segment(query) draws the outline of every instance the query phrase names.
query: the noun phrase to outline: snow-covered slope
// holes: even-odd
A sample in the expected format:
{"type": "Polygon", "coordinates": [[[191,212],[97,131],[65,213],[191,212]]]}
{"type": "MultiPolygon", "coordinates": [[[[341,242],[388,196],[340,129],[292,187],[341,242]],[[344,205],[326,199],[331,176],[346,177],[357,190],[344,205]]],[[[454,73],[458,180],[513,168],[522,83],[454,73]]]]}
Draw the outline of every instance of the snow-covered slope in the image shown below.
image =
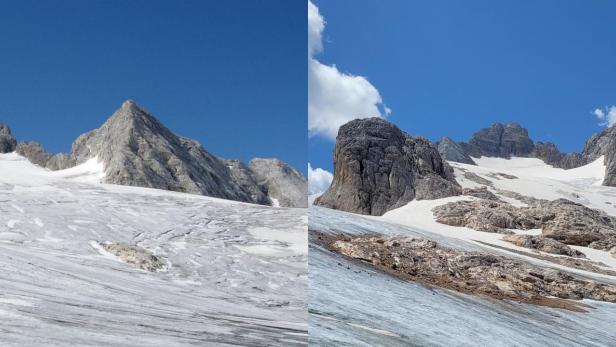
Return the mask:
{"type": "Polygon", "coordinates": [[[102,171],[95,158],[69,170],[51,172],[36,166],[14,153],[0,155],[0,315],[3,322],[0,346],[50,346],[85,345],[130,346],[234,345],[304,345],[307,341],[307,251],[305,210],[276,208],[153,189],[101,184],[102,171]],[[165,267],[159,272],[148,272],[135,268],[102,250],[99,244],[106,241],[133,244],[149,251],[164,261],[165,267]]]}
{"type": "MultiPolygon", "coordinates": [[[[444,246],[467,251],[474,250],[516,258],[542,267],[559,269],[601,282],[615,284],[616,277],[606,274],[571,268],[564,264],[558,264],[544,259],[548,254],[516,246],[502,240],[503,234],[491,233],[437,223],[431,211],[434,207],[455,201],[478,199],[470,196],[458,196],[441,199],[413,201],[380,217],[365,216],[312,206],[309,215],[310,243],[310,342],[323,345],[368,346],[450,346],[474,346],[479,345],[502,346],[562,346],[566,345],[607,346],[616,339],[616,333],[611,325],[616,317],[616,304],[583,300],[594,309],[583,314],[540,306],[497,300],[464,294],[444,289],[426,287],[414,282],[402,280],[380,272],[369,266],[331,252],[322,246],[316,232],[332,235],[342,234],[355,236],[379,234],[416,236],[434,240],[444,246]]],[[[503,200],[522,207],[524,202],[501,195],[499,191],[507,190],[531,197],[551,200],[565,198],[616,216],[616,188],[601,186],[605,170],[602,157],[585,166],[570,170],[554,168],[537,159],[525,158],[484,158],[473,158],[477,166],[450,162],[458,182],[465,188],[485,186],[503,200]]],[[[607,252],[586,247],[570,246],[584,253],[589,260],[603,262],[603,270],[616,270],[616,259],[607,252]]],[[[515,230],[514,233],[539,234],[541,230],[515,230]]]]}

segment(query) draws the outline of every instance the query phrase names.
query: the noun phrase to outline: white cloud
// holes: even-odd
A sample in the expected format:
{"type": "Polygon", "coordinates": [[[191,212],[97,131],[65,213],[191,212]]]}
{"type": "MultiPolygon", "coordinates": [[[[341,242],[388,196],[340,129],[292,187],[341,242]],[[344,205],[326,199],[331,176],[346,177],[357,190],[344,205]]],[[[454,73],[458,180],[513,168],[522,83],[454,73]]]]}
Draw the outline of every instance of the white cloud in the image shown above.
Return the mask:
{"type": "Polygon", "coordinates": [[[380,94],[376,88],[364,77],[341,72],[335,65],[330,66],[321,63],[313,56],[323,50],[322,38],[325,22],[318,9],[312,2],[308,0],[308,128],[310,136],[321,135],[331,139],[335,139],[339,127],[349,121],[357,118],[378,117],[383,117],[391,113],[391,109],[384,105],[380,94]]]}
{"type": "Polygon", "coordinates": [[[331,183],[333,179],[333,175],[329,171],[319,168],[313,169],[310,163],[308,163],[308,171],[309,195],[321,194],[327,190],[331,183]]]}
{"type": "Polygon", "coordinates": [[[614,105],[613,105],[609,107],[605,107],[604,109],[598,108],[593,111],[592,114],[596,116],[600,121],[599,125],[610,127],[616,124],[616,106],[614,105]]]}

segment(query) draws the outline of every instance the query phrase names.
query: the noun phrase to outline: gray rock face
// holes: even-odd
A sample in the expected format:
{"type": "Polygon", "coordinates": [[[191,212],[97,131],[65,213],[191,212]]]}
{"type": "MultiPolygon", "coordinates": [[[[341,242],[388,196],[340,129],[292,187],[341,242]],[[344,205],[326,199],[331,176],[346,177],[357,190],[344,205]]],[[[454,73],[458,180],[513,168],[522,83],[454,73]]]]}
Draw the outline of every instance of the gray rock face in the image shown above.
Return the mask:
{"type": "Polygon", "coordinates": [[[264,191],[270,199],[275,199],[281,207],[307,207],[307,178],[294,168],[287,164],[277,159],[254,158],[249,163],[249,167],[256,182],[264,191]]]}
{"type": "Polygon", "coordinates": [[[532,153],[529,155],[542,160],[546,163],[558,168],[569,169],[585,165],[588,161],[581,154],[575,153],[563,153],[552,143],[537,142],[532,153]]]}
{"type": "Polygon", "coordinates": [[[263,189],[256,181],[253,172],[240,161],[238,160],[225,160],[231,172],[233,178],[242,188],[250,193],[251,198],[259,204],[268,205],[272,205],[272,201],[263,190],[263,189]]]}
{"type": "Polygon", "coordinates": [[[439,153],[444,160],[463,163],[472,165],[476,165],[472,159],[464,150],[462,146],[448,137],[443,137],[437,144],[437,146],[439,153]]]}
{"type": "Polygon", "coordinates": [[[461,194],[461,189],[453,177],[452,170],[441,158],[436,147],[427,139],[408,135],[392,124],[380,118],[366,118],[352,121],[342,126],[339,130],[334,151],[334,176],[332,184],[324,194],[315,200],[316,205],[362,214],[381,215],[387,211],[404,205],[414,199],[433,199],[461,194]]]}
{"type": "Polygon", "coordinates": [[[26,158],[31,162],[37,165],[54,170],[59,170],[68,168],[74,166],[74,162],[69,155],[61,153],[55,154],[46,152],[42,145],[36,141],[24,142],[23,141],[18,143],[15,149],[16,152],[26,158]]]}
{"type": "Polygon", "coordinates": [[[512,156],[528,156],[533,150],[534,146],[533,141],[529,138],[527,129],[523,128],[519,125],[515,123],[508,123],[504,125],[500,123],[494,123],[491,127],[482,129],[473,135],[466,146],[466,153],[474,157],[488,156],[493,157],[501,157],[508,158],[512,156]]]}
{"type": "Polygon", "coordinates": [[[615,127],[611,127],[593,135],[586,141],[582,154],[589,161],[593,161],[605,154],[608,150],[610,143],[611,139],[616,135],[616,131],[615,127]]]}
{"type": "Polygon", "coordinates": [[[605,177],[602,185],[616,187],[616,126],[613,126],[600,134],[602,135],[597,140],[597,144],[584,149],[588,150],[590,155],[597,153],[604,156],[604,162],[606,166],[605,177]]]}
{"type": "Polygon", "coordinates": [[[232,172],[223,160],[209,153],[197,141],[177,136],[148,113],[129,100],[124,103],[100,128],[80,136],[73,145],[71,156],[79,164],[95,156],[103,163],[106,183],[154,188],[197,194],[253,203],[262,202],[259,196],[255,196],[252,187],[247,187],[235,181],[232,172]]]}
{"type": "Polygon", "coordinates": [[[9,153],[14,151],[17,144],[16,140],[13,136],[10,129],[7,125],[0,123],[0,153],[9,153]]]}

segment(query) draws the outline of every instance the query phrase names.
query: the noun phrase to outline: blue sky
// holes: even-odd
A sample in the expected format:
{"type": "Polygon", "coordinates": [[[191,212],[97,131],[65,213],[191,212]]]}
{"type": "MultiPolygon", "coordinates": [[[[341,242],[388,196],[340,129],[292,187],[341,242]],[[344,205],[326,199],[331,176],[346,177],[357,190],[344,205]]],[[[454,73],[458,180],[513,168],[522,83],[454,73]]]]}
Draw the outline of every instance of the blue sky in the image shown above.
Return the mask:
{"type": "MultiPolygon", "coordinates": [[[[340,72],[363,76],[378,90],[384,104],[393,111],[387,118],[409,133],[437,140],[445,134],[457,140],[466,140],[473,132],[494,122],[515,121],[528,128],[532,139],[555,142],[562,151],[579,151],[588,137],[602,128],[591,112],[598,107],[606,107],[616,103],[616,37],[613,24],[616,1],[475,1],[349,1],[324,1],[314,0],[326,22],[323,34],[323,50],[314,56],[324,65],[335,65],[340,72]]],[[[313,166],[332,170],[333,140],[317,133],[309,141],[309,159],[313,166]]]]}
{"type": "Polygon", "coordinates": [[[225,158],[238,158],[246,161],[255,156],[278,157],[305,172],[307,152],[306,147],[306,4],[301,1],[272,0],[180,1],[70,1],[27,1],[2,1],[0,7],[0,122],[8,123],[19,140],[38,140],[50,151],[68,151],[73,140],[82,133],[100,126],[125,99],[132,99],[149,111],[176,133],[197,139],[210,151],[225,158]]]}

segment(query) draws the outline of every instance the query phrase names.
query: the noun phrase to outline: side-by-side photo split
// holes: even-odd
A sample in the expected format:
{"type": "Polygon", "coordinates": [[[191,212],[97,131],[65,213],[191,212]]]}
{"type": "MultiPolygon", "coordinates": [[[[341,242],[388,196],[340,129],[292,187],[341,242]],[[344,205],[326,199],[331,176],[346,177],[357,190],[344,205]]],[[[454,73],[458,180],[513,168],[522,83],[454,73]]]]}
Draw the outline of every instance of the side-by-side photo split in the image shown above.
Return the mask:
{"type": "Polygon", "coordinates": [[[0,339],[0,347],[317,346],[329,347],[476,346],[616,346],[616,40],[612,27],[616,4],[609,1],[365,0],[0,0],[0,339]]]}

